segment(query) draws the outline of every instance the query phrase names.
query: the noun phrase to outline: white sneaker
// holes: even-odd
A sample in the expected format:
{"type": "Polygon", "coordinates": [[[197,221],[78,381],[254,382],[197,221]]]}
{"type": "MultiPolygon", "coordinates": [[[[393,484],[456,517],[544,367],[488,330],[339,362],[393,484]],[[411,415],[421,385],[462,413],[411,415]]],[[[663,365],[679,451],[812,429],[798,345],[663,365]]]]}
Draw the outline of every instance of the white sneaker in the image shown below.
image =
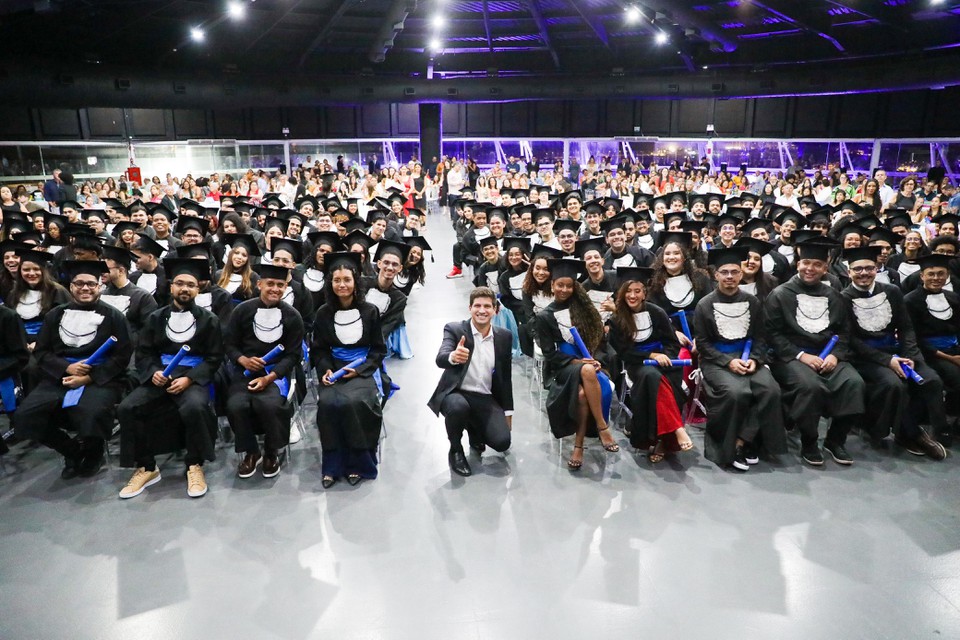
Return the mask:
{"type": "Polygon", "coordinates": [[[301,441],[302,437],[301,433],[299,429],[295,424],[291,425],[289,437],[289,444],[295,444],[301,441]]]}
{"type": "Polygon", "coordinates": [[[127,499],[135,497],[139,495],[148,487],[161,481],[161,475],[159,469],[148,471],[143,467],[139,467],[135,472],[127,484],[119,493],[120,499],[127,499]]]}

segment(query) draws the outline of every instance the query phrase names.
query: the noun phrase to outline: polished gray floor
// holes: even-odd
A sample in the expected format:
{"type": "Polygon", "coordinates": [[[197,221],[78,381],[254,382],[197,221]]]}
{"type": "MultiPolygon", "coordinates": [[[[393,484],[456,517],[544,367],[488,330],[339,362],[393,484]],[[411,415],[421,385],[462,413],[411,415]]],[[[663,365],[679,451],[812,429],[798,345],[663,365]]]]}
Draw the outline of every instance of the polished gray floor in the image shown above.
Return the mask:
{"type": "Polygon", "coordinates": [[[8,458],[0,486],[0,593],[5,606],[0,621],[1,639],[340,638],[771,638],[960,638],[960,541],[957,457],[936,463],[899,452],[870,452],[852,437],[853,468],[805,469],[792,454],[775,468],[763,463],[744,476],[721,470],[702,458],[702,436],[693,432],[698,449],[653,468],[640,453],[605,454],[597,444],[588,447],[582,472],[568,472],[531,392],[527,366],[514,365],[517,411],[511,452],[472,459],[475,475],[465,480],[448,472],[444,428],[424,405],[440,373],[433,363],[445,321],[465,317],[467,280],[448,281],[450,228],[433,218],[426,235],[437,249],[426,289],[415,291],[406,315],[416,358],[387,364],[402,389],[388,404],[380,479],[354,487],[321,488],[316,430],[293,449],[293,462],[274,480],[235,478],[235,456],[228,450],[206,468],[211,491],[201,500],[188,499],[179,462],[166,462],[163,481],[136,499],[121,502],[116,495],[130,473],[113,465],[93,480],[60,481],[58,460],[48,452],[19,445],[8,458]]]}

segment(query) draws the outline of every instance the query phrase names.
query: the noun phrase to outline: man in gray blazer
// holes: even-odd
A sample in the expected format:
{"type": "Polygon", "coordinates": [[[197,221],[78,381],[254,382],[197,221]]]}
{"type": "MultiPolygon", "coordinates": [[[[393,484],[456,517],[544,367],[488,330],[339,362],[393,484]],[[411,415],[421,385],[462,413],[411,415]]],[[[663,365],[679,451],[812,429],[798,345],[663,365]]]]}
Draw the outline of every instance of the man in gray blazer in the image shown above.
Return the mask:
{"type": "Polygon", "coordinates": [[[447,433],[451,444],[448,459],[452,471],[462,476],[470,476],[472,472],[465,456],[461,443],[463,431],[467,429],[471,447],[480,455],[487,445],[500,453],[510,447],[513,407],[511,356],[512,337],[508,330],[491,326],[498,309],[497,297],[491,289],[479,286],[471,292],[469,300],[470,320],[448,323],[444,328],[444,337],[435,362],[444,370],[428,406],[437,415],[444,414],[447,433]]]}

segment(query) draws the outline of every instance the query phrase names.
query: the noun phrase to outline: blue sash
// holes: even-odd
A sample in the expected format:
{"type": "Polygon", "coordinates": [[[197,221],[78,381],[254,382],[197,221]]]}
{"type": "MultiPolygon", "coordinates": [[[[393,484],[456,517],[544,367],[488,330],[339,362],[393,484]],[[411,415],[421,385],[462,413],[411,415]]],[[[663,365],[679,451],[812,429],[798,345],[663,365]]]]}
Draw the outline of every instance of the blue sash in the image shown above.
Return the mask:
{"type": "Polygon", "coordinates": [[[38,335],[41,329],[43,322],[42,320],[31,320],[23,322],[25,331],[29,336],[38,335]]]}
{"type": "MultiPolygon", "coordinates": [[[[85,389],[85,385],[79,387],[67,390],[62,403],[62,408],[69,408],[77,405],[83,394],[85,389]]],[[[94,354],[85,358],[65,358],[68,362],[73,363],[79,362],[86,360],[89,365],[94,366],[99,364],[105,359],[105,355],[100,353],[104,348],[103,344],[94,354]]]]}
{"type": "MultiPolygon", "coordinates": [[[[367,357],[369,352],[369,347],[355,347],[351,348],[345,347],[333,347],[331,351],[334,358],[347,362],[352,362],[358,359],[367,357]]],[[[380,395],[389,399],[401,387],[391,382],[390,388],[386,394],[384,393],[381,369],[386,372],[385,366],[381,362],[381,367],[375,370],[372,376],[375,382],[380,395]]]]}
{"type": "Polygon", "coordinates": [[[864,344],[875,349],[891,349],[895,350],[899,348],[899,343],[895,338],[894,334],[883,334],[885,335],[875,338],[868,338],[863,340],[864,344]]]}
{"type": "Polygon", "coordinates": [[[9,414],[14,412],[17,408],[16,387],[13,376],[0,380],[0,400],[2,400],[4,411],[9,414]]]}
{"type": "Polygon", "coordinates": [[[742,340],[723,341],[717,340],[713,346],[719,351],[726,354],[733,353],[742,354],[746,343],[748,339],[740,339],[742,340]]]}
{"type": "MultiPolygon", "coordinates": [[[[605,420],[609,420],[611,406],[613,395],[613,385],[608,376],[601,371],[597,371],[597,377],[601,387],[601,393],[602,407],[605,420]]],[[[577,358],[582,358],[582,355],[576,347],[565,342],[559,342],[557,345],[557,350],[567,355],[577,358]]]]}
{"type": "Polygon", "coordinates": [[[662,342],[658,341],[651,341],[653,342],[639,343],[634,343],[634,350],[640,352],[652,352],[662,350],[662,342]]]}
{"type": "Polygon", "coordinates": [[[958,339],[956,335],[945,335],[943,336],[931,336],[922,338],[921,341],[926,347],[939,350],[943,350],[952,348],[958,346],[958,339]]]}
{"type": "MultiPolygon", "coordinates": [[[[202,364],[204,360],[202,356],[186,355],[179,361],[179,366],[186,367],[194,367],[202,364]]],[[[161,354],[161,361],[164,366],[168,365],[174,359],[174,354],[161,354]]]]}
{"type": "Polygon", "coordinates": [[[386,343],[388,355],[392,354],[403,360],[412,358],[414,356],[409,340],[405,324],[401,324],[393,331],[387,337],[386,343]]]}

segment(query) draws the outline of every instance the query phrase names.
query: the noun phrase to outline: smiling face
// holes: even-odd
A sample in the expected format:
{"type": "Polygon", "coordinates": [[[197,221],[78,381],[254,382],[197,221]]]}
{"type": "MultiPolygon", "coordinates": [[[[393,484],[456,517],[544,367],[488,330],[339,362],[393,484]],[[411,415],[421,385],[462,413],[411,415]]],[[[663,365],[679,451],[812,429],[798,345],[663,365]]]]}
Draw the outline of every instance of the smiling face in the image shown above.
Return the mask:
{"type": "Polygon", "coordinates": [[[469,310],[472,319],[477,328],[482,330],[489,325],[496,313],[496,304],[495,300],[485,296],[477,296],[470,305],[469,310]]]}
{"type": "Polygon", "coordinates": [[[23,261],[20,266],[20,276],[29,287],[33,288],[38,287],[42,279],[42,270],[41,266],[33,262],[23,261]]]}
{"type": "Polygon", "coordinates": [[[675,243],[669,243],[664,247],[662,260],[664,267],[669,274],[674,275],[678,274],[683,270],[685,259],[683,250],[679,244],[675,243]]]}
{"type": "Polygon", "coordinates": [[[645,287],[643,283],[636,281],[629,284],[628,288],[624,293],[624,300],[631,312],[636,313],[642,311],[642,307],[645,301],[645,287]]]}
{"type": "Polygon", "coordinates": [[[235,270],[242,269],[248,262],[248,254],[246,248],[237,246],[233,248],[231,252],[231,259],[230,257],[231,264],[235,270]]]}
{"type": "Polygon", "coordinates": [[[14,251],[5,251],[3,257],[3,266],[11,275],[15,276],[19,268],[20,258],[16,255],[14,251]]]}
{"type": "Polygon", "coordinates": [[[948,278],[948,269],[944,267],[929,267],[922,270],[920,274],[920,278],[924,288],[927,291],[936,294],[941,292],[948,278]]]}
{"type": "Polygon", "coordinates": [[[804,259],[802,258],[797,261],[797,272],[803,282],[807,284],[813,284],[821,281],[828,269],[828,262],[817,259],[804,259]]]}
{"type": "Polygon", "coordinates": [[[392,252],[383,254],[378,262],[379,272],[381,283],[389,284],[393,280],[402,268],[401,258],[392,252]]]}
{"type": "Polygon", "coordinates": [[[346,267],[340,267],[335,269],[331,275],[331,285],[334,293],[342,303],[349,304],[349,300],[353,297],[355,289],[355,283],[353,271],[346,267]]]}
{"type": "Polygon", "coordinates": [[[556,301],[562,303],[570,299],[573,294],[574,288],[574,279],[567,277],[561,277],[552,281],[551,288],[553,294],[556,301]]]}
{"type": "Polygon", "coordinates": [[[598,250],[593,249],[586,252],[583,256],[587,272],[592,275],[597,275],[603,272],[604,261],[603,257],[598,250]]]}
{"type": "Polygon", "coordinates": [[[550,271],[547,263],[547,259],[540,257],[535,260],[532,267],[532,272],[533,278],[537,283],[542,285],[544,283],[550,278],[550,271]]]}

